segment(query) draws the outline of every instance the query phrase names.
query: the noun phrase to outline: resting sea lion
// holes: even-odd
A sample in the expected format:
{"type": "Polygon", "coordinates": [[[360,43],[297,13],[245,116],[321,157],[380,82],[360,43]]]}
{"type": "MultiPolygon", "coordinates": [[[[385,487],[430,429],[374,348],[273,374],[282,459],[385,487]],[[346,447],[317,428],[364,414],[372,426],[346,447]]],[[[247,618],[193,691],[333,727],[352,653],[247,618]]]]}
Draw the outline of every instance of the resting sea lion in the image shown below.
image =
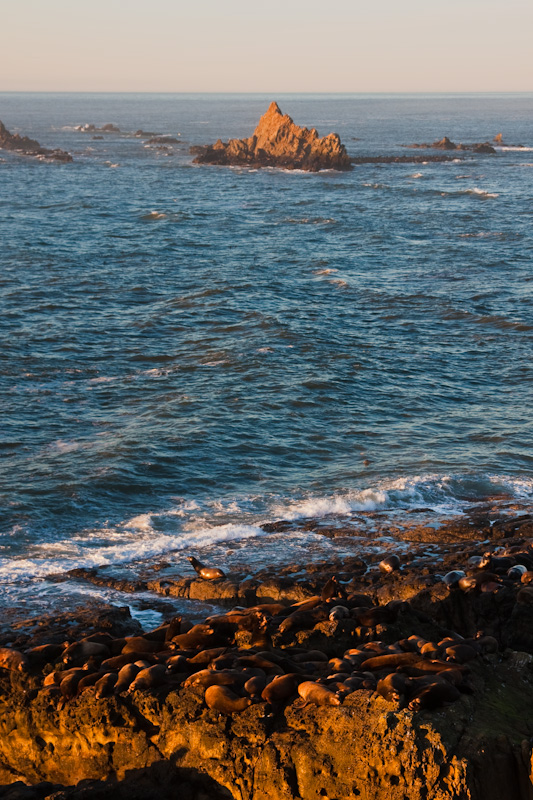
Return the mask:
{"type": "Polygon", "coordinates": [[[188,559],[195,570],[200,577],[205,580],[216,580],[223,579],[226,577],[224,572],[220,568],[214,567],[208,567],[200,562],[192,556],[188,557],[188,559]]]}
{"type": "Polygon", "coordinates": [[[362,670],[380,671],[384,669],[393,670],[401,666],[411,665],[416,663],[421,659],[418,653],[400,653],[380,655],[369,658],[362,662],[360,666],[362,670]]]}
{"type": "Polygon", "coordinates": [[[133,663],[131,663],[123,666],[119,671],[117,680],[114,689],[114,694],[118,694],[129,689],[130,685],[137,676],[140,671],[140,667],[133,663]]]}
{"type": "Polygon", "coordinates": [[[424,686],[421,690],[409,703],[409,710],[418,711],[424,709],[432,709],[449,702],[453,702],[460,697],[460,692],[453,684],[445,680],[436,679],[434,682],[424,686]]]}
{"type": "Polygon", "coordinates": [[[319,706],[331,705],[336,706],[342,703],[335,693],[327,688],[312,681],[303,681],[298,687],[298,693],[305,703],[312,703],[319,706]]]}
{"type": "Polygon", "coordinates": [[[407,686],[407,677],[400,673],[393,672],[378,682],[376,690],[379,694],[387,700],[395,702],[402,702],[405,695],[407,686]]]}
{"type": "Polygon", "coordinates": [[[96,682],[96,691],[95,695],[97,699],[110,696],[117,681],[117,674],[113,672],[107,673],[96,682]]]}
{"type": "Polygon", "coordinates": [[[6,669],[17,672],[27,672],[30,665],[29,659],[22,653],[14,649],[6,647],[0,647],[0,668],[6,669]]]}
{"type": "Polygon", "coordinates": [[[213,685],[207,688],[204,698],[206,703],[209,708],[226,714],[230,714],[241,711],[247,708],[252,702],[251,697],[240,697],[233,692],[226,686],[213,685]]]}
{"type": "Polygon", "coordinates": [[[141,670],[134,679],[129,688],[129,693],[138,690],[145,690],[155,688],[161,685],[166,681],[167,673],[165,665],[157,664],[141,670]]]}
{"type": "Polygon", "coordinates": [[[70,665],[80,665],[86,660],[91,657],[104,658],[110,657],[111,654],[108,645],[92,641],[82,640],[72,644],[63,651],[62,659],[65,664],[70,665]]]}

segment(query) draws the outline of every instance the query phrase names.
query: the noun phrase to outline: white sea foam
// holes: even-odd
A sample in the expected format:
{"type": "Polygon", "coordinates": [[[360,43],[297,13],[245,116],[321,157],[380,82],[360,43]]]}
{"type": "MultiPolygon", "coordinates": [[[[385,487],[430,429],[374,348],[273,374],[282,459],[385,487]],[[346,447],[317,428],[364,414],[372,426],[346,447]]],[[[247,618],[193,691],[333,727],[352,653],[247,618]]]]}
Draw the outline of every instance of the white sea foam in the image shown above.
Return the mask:
{"type": "Polygon", "coordinates": [[[64,454],[73,452],[80,449],[85,445],[80,442],[69,440],[58,440],[50,443],[49,448],[51,451],[60,454],[64,454]]]}
{"type": "Polygon", "coordinates": [[[419,172],[417,173],[415,173],[409,176],[412,179],[419,179],[423,177],[423,173],[419,172]]]}
{"type": "Polygon", "coordinates": [[[476,195],[485,198],[495,198],[499,197],[499,193],[492,193],[474,186],[473,188],[465,189],[464,193],[469,194],[476,195]]]}
{"type": "Polygon", "coordinates": [[[533,152],[533,147],[525,146],[496,146],[495,149],[504,152],[508,151],[513,152],[515,151],[520,152],[533,152]]]}
{"type": "Polygon", "coordinates": [[[142,220],[149,221],[159,220],[168,218],[164,212],[151,211],[141,217],[142,220]]]}

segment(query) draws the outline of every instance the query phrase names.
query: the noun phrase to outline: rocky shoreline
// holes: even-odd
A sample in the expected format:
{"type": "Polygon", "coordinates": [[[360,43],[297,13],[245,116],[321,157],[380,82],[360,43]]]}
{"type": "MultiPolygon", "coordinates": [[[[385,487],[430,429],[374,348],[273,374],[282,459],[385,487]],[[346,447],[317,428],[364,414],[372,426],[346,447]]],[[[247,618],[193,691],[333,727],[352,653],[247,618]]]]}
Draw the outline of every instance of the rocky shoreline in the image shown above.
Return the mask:
{"type": "MultiPolygon", "coordinates": [[[[368,515],[367,542],[362,526],[306,522],[333,541],[354,540],[354,554],[324,561],[227,575],[216,581],[178,574],[169,562],[153,565],[157,577],[120,586],[125,594],[149,590],[156,597],[217,602],[218,610],[198,625],[176,614],[151,631],[143,631],[126,608],[100,608],[20,623],[2,631],[0,642],[0,782],[4,798],[139,797],[317,800],[321,798],[493,800],[532,798],[533,730],[531,711],[533,668],[533,517],[524,508],[487,505],[438,525],[429,520],[387,526],[391,545],[383,550],[379,515],[368,515]]],[[[79,581],[118,583],[104,569],[76,573],[79,581]]],[[[299,524],[280,520],[268,527],[289,534],[299,524]]]]}
{"type": "Polygon", "coordinates": [[[13,134],[8,131],[0,120],[0,149],[11,151],[21,155],[35,157],[41,160],[67,162],[72,162],[72,156],[68,153],[59,149],[49,149],[41,146],[37,141],[25,136],[18,134],[13,134]]]}

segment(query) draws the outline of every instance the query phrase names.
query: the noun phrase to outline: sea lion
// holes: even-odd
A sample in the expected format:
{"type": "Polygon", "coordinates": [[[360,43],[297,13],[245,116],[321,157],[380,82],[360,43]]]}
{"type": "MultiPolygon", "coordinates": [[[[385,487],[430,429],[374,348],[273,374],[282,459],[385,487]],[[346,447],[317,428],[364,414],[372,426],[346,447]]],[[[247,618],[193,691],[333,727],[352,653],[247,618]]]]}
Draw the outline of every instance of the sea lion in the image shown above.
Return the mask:
{"type": "Polygon", "coordinates": [[[478,653],[475,648],[461,642],[460,644],[455,644],[448,647],[444,650],[444,653],[446,660],[460,664],[464,664],[477,657],[478,653]]]}
{"type": "Polygon", "coordinates": [[[131,693],[137,690],[144,690],[156,688],[165,683],[167,676],[166,666],[161,664],[157,664],[144,669],[141,669],[130,685],[129,692],[131,693]]]}
{"type": "Polygon", "coordinates": [[[347,595],[345,590],[340,584],[336,576],[334,575],[327,581],[322,590],[321,595],[321,600],[324,602],[333,599],[345,599],[347,595]]]}
{"type": "Polygon", "coordinates": [[[126,637],[126,643],[122,649],[121,654],[126,654],[134,652],[142,654],[151,653],[155,653],[163,649],[161,642],[148,639],[143,636],[126,637]]]}
{"type": "Polygon", "coordinates": [[[221,647],[203,650],[188,658],[188,663],[197,666],[207,666],[212,661],[226,652],[228,648],[225,646],[221,647]]]}
{"type": "Polygon", "coordinates": [[[460,697],[460,692],[453,684],[443,679],[439,680],[438,677],[433,683],[427,684],[421,689],[409,703],[409,709],[415,711],[419,711],[423,709],[433,709],[445,703],[453,702],[460,697]]]}
{"type": "Polygon", "coordinates": [[[32,666],[43,665],[54,662],[59,658],[66,646],[63,644],[46,644],[30,648],[25,654],[32,666]]]}
{"type": "Polygon", "coordinates": [[[411,653],[386,654],[372,657],[362,662],[360,666],[363,671],[377,671],[386,669],[393,670],[398,667],[415,664],[420,660],[420,655],[416,653],[411,653]]]}
{"type": "Polygon", "coordinates": [[[266,686],[267,678],[265,674],[253,676],[246,681],[244,685],[244,690],[252,699],[260,698],[262,693],[266,686]]]}
{"type": "Polygon", "coordinates": [[[250,676],[237,670],[225,670],[215,671],[208,669],[202,669],[188,677],[182,685],[186,688],[193,686],[201,686],[205,688],[214,685],[235,686],[236,683],[244,684],[250,676]]]}
{"type": "Polygon", "coordinates": [[[348,608],[344,606],[338,605],[332,608],[329,612],[329,620],[334,621],[348,618],[350,616],[350,612],[348,608]]]}
{"type": "Polygon", "coordinates": [[[336,694],[327,688],[312,681],[304,681],[298,685],[298,693],[305,702],[305,704],[310,703],[320,706],[332,705],[336,706],[341,704],[341,701],[336,694]]]}
{"type": "Polygon", "coordinates": [[[125,665],[119,670],[117,680],[114,689],[114,694],[117,695],[129,689],[130,685],[137,676],[140,671],[140,667],[133,663],[125,665]]]}
{"type": "Polygon", "coordinates": [[[117,674],[113,672],[108,672],[95,683],[96,688],[95,697],[98,699],[110,696],[113,692],[114,687],[117,681],[117,674]]]}
{"type": "Polygon", "coordinates": [[[362,626],[366,627],[373,628],[381,624],[388,624],[396,621],[401,610],[408,607],[408,602],[393,600],[383,606],[377,606],[370,608],[356,608],[351,611],[352,615],[362,626]]]}
{"type": "Polygon", "coordinates": [[[63,652],[62,660],[65,664],[74,666],[83,664],[89,657],[95,657],[104,659],[111,656],[109,647],[105,644],[84,639],[74,643],[66,648],[63,652]]]}
{"type": "Polygon", "coordinates": [[[225,714],[231,714],[245,710],[252,702],[251,697],[240,697],[233,692],[226,686],[213,685],[206,689],[204,697],[206,704],[210,709],[218,711],[225,714]]]}
{"type": "Polygon", "coordinates": [[[444,575],[443,579],[442,579],[445,584],[450,590],[458,587],[459,583],[461,579],[466,577],[466,573],[461,570],[452,570],[444,575]]]}
{"type": "Polygon", "coordinates": [[[12,648],[6,647],[0,647],[0,668],[12,671],[24,673],[29,670],[30,664],[28,657],[21,652],[12,648]]]}
{"type": "Polygon", "coordinates": [[[298,675],[293,673],[280,676],[276,676],[271,682],[267,684],[261,694],[262,699],[271,705],[274,705],[285,702],[295,694],[299,683],[304,680],[298,675]]]}
{"type": "Polygon", "coordinates": [[[142,653],[136,651],[125,653],[112,657],[101,662],[100,667],[108,671],[113,671],[118,670],[128,663],[133,663],[142,658],[153,660],[154,657],[150,654],[142,653]]]}
{"type": "Polygon", "coordinates": [[[395,571],[400,570],[401,563],[399,557],[396,555],[389,555],[382,560],[379,564],[379,570],[384,574],[389,574],[395,571]]]}
{"type": "Polygon", "coordinates": [[[179,672],[190,672],[190,666],[187,658],[180,654],[171,656],[166,662],[166,667],[168,671],[172,673],[179,672]]]}
{"type": "Polygon", "coordinates": [[[376,689],[377,692],[388,701],[397,702],[402,702],[404,698],[407,688],[407,677],[400,673],[394,672],[379,681],[378,681],[376,689]]]}
{"type": "Polygon", "coordinates": [[[187,557],[197,574],[204,580],[218,580],[225,579],[225,573],[220,568],[207,566],[198,561],[194,556],[187,557]]]}
{"type": "Polygon", "coordinates": [[[520,564],[516,564],[507,571],[507,577],[512,580],[521,581],[523,576],[527,571],[526,567],[520,564]]]}
{"type": "Polygon", "coordinates": [[[98,670],[94,672],[87,674],[80,679],[77,686],[77,695],[81,694],[84,690],[86,688],[94,686],[96,682],[106,674],[105,671],[98,670]]]}

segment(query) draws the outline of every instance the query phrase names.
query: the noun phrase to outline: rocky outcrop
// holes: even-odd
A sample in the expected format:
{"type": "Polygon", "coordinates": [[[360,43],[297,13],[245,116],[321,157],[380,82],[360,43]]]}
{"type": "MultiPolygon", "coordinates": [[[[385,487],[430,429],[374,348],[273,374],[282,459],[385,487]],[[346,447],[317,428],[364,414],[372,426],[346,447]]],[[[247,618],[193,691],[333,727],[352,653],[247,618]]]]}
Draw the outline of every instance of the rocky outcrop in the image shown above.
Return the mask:
{"type": "Polygon", "coordinates": [[[300,169],[314,172],[325,169],[346,170],[351,169],[351,162],[337,134],[332,133],[322,138],[318,136],[317,130],[298,127],[288,115],[283,115],[276,102],[272,102],[267,111],[261,118],[252,136],[245,139],[232,139],[224,144],[220,139],[213,145],[191,148],[191,153],[195,155],[194,164],[239,165],[258,167],[281,167],[287,169],[300,169]]]}
{"type": "Polygon", "coordinates": [[[409,145],[409,147],[415,148],[447,150],[452,151],[469,151],[480,154],[495,154],[496,150],[491,144],[487,142],[467,144],[462,143],[458,144],[455,143],[446,136],[430,144],[428,143],[421,143],[409,145]]]}
{"type": "Polygon", "coordinates": [[[10,133],[0,120],[0,148],[18,153],[24,155],[36,157],[42,160],[51,160],[65,162],[70,162],[73,160],[70,154],[59,149],[50,149],[42,147],[37,141],[25,136],[10,133]]]}
{"type": "MultiPolygon", "coordinates": [[[[282,715],[267,716],[261,703],[231,717],[204,708],[201,691],[177,691],[156,695],[138,691],[131,695],[96,699],[93,688],[60,709],[45,692],[24,692],[4,677],[0,677],[0,784],[6,785],[21,780],[35,785],[47,780],[57,787],[80,785],[80,793],[70,790],[65,797],[155,797],[224,800],[320,800],[327,797],[348,800],[497,800],[531,800],[531,678],[510,659],[504,660],[489,680],[479,671],[475,693],[439,713],[398,711],[392,703],[366,690],[353,693],[339,707],[326,707],[289,705],[282,715]],[[93,794],[84,794],[82,781],[102,781],[106,783],[90,786],[93,794]]],[[[21,798],[30,796],[18,783],[21,798]]]]}

